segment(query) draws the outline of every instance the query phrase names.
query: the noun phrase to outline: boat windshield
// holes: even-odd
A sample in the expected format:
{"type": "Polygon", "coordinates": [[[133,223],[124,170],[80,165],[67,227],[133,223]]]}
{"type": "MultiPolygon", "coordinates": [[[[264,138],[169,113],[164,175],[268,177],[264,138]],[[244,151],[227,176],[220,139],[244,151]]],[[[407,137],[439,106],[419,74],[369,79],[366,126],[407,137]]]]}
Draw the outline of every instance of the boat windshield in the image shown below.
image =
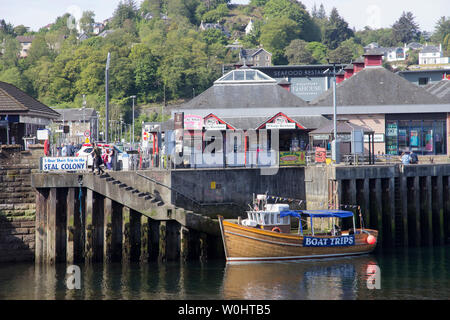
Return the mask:
{"type": "Polygon", "coordinates": [[[333,217],[338,218],[342,218],[353,217],[353,212],[349,211],[337,210],[288,210],[290,211],[285,211],[281,212],[280,216],[286,215],[290,215],[297,216],[297,218],[299,214],[303,214],[308,215],[314,218],[329,218],[333,217]],[[293,215],[293,214],[297,214],[298,215],[293,215]]]}

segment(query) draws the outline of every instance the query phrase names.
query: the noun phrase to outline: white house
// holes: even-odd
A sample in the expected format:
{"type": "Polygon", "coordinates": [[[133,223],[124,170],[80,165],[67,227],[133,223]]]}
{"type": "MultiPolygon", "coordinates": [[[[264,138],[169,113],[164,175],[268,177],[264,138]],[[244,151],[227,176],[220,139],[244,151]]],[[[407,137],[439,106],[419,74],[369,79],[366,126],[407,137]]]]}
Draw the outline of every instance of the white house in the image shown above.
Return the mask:
{"type": "Polygon", "coordinates": [[[251,33],[253,29],[253,22],[251,18],[248,24],[245,29],[245,34],[247,35],[251,33]]]}
{"type": "Polygon", "coordinates": [[[437,46],[428,45],[426,46],[420,51],[419,56],[419,65],[430,64],[449,64],[450,62],[450,58],[448,57],[444,57],[443,50],[442,51],[442,46],[440,43],[439,47],[437,46]]]}

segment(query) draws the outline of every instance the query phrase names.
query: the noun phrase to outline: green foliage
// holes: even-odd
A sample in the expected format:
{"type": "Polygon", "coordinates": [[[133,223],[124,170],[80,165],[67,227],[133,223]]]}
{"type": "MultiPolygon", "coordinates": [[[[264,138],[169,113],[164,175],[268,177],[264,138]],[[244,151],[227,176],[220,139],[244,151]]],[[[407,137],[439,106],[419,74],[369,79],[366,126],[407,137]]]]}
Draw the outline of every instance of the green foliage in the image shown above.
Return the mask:
{"type": "Polygon", "coordinates": [[[118,5],[119,6],[115,9],[111,22],[110,21],[112,29],[124,27],[123,26],[125,21],[128,20],[134,21],[137,17],[137,8],[136,4],[134,0],[121,0],[118,5]]]}
{"type": "Polygon", "coordinates": [[[292,40],[298,38],[299,34],[298,26],[296,22],[290,19],[286,18],[277,17],[272,19],[266,24],[261,28],[261,35],[260,39],[265,49],[272,53],[272,62],[275,64],[281,64],[286,63],[286,59],[284,56],[284,48],[289,45],[292,40]]]}
{"type": "Polygon", "coordinates": [[[354,35],[352,30],[348,27],[348,23],[340,16],[336,8],[333,8],[330,14],[330,16],[327,24],[326,24],[323,36],[323,42],[329,49],[333,50],[337,48],[340,44],[342,42],[350,38],[354,35]]]}
{"type": "Polygon", "coordinates": [[[393,36],[393,30],[390,28],[383,28],[374,30],[367,26],[361,31],[357,31],[355,34],[355,40],[364,46],[374,42],[378,43],[382,47],[393,47],[397,45],[396,41],[393,36]]]}
{"type": "Polygon", "coordinates": [[[285,54],[288,60],[290,65],[303,64],[311,64],[315,61],[312,55],[312,50],[308,49],[308,44],[306,41],[299,39],[293,39],[290,44],[286,47],[285,54]]]}
{"type": "Polygon", "coordinates": [[[80,22],[80,28],[84,33],[88,33],[88,34],[93,32],[93,23],[95,23],[95,18],[94,20],[95,14],[93,11],[84,11],[81,18],[80,19],[79,24],[80,22]]]}
{"type": "Polygon", "coordinates": [[[216,9],[208,11],[209,12],[204,13],[202,17],[205,22],[215,22],[220,21],[229,14],[229,10],[226,4],[219,4],[216,9]]]}
{"type": "Polygon", "coordinates": [[[409,66],[412,65],[418,65],[419,63],[419,51],[415,50],[409,50],[407,54],[406,64],[409,66]]]}
{"type": "Polygon", "coordinates": [[[432,37],[432,40],[437,43],[441,43],[445,41],[446,36],[450,34],[450,17],[446,17],[444,16],[440,18],[436,24],[435,29],[435,31],[432,37]]]}
{"type": "Polygon", "coordinates": [[[392,27],[392,33],[394,41],[400,44],[403,43],[407,43],[413,41],[419,40],[420,36],[420,32],[419,25],[415,22],[415,18],[411,12],[403,12],[400,18],[396,21],[392,27]]]}
{"type": "Polygon", "coordinates": [[[327,47],[323,44],[319,42],[311,42],[307,44],[306,48],[311,51],[312,57],[314,59],[314,63],[323,64],[327,63],[326,59],[328,52],[328,51],[327,47]]]}

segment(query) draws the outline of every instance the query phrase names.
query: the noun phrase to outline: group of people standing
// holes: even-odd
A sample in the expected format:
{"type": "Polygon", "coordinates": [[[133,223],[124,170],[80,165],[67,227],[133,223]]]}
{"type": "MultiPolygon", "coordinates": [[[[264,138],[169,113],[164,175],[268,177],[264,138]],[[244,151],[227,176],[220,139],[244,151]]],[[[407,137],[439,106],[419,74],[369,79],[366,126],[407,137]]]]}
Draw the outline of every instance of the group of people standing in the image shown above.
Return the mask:
{"type": "Polygon", "coordinates": [[[403,152],[401,156],[401,160],[402,164],[406,165],[409,164],[415,164],[419,163],[417,154],[413,153],[415,152],[413,151],[409,152],[403,152]]]}
{"type": "Polygon", "coordinates": [[[68,156],[69,157],[74,156],[76,152],[76,148],[74,144],[74,142],[72,142],[69,144],[62,145],[61,152],[61,156],[64,157],[68,156]]]}
{"type": "Polygon", "coordinates": [[[102,165],[104,165],[108,170],[112,170],[114,167],[115,157],[115,153],[114,148],[107,148],[105,153],[102,154],[102,151],[100,147],[94,142],[92,143],[93,149],[91,153],[93,159],[92,172],[94,173],[96,167],[97,169],[97,174],[103,174],[104,172],[102,165]]]}

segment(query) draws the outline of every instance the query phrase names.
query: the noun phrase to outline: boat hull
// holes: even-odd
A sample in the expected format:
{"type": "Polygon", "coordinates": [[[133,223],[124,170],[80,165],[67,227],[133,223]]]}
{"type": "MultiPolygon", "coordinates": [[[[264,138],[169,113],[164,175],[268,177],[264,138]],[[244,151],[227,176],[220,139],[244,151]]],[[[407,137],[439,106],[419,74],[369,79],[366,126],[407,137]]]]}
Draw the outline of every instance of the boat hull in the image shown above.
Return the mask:
{"type": "MultiPolygon", "coordinates": [[[[377,238],[378,232],[374,230],[365,229],[363,233],[360,232],[354,235],[354,244],[345,246],[303,246],[304,238],[302,235],[281,233],[243,226],[228,221],[224,221],[222,217],[219,218],[222,236],[227,262],[253,261],[288,260],[324,258],[364,254],[372,252],[375,248],[376,244],[367,244],[367,238],[369,234],[377,238]]],[[[317,239],[332,239],[337,237],[327,236],[315,237],[317,239]]]]}

